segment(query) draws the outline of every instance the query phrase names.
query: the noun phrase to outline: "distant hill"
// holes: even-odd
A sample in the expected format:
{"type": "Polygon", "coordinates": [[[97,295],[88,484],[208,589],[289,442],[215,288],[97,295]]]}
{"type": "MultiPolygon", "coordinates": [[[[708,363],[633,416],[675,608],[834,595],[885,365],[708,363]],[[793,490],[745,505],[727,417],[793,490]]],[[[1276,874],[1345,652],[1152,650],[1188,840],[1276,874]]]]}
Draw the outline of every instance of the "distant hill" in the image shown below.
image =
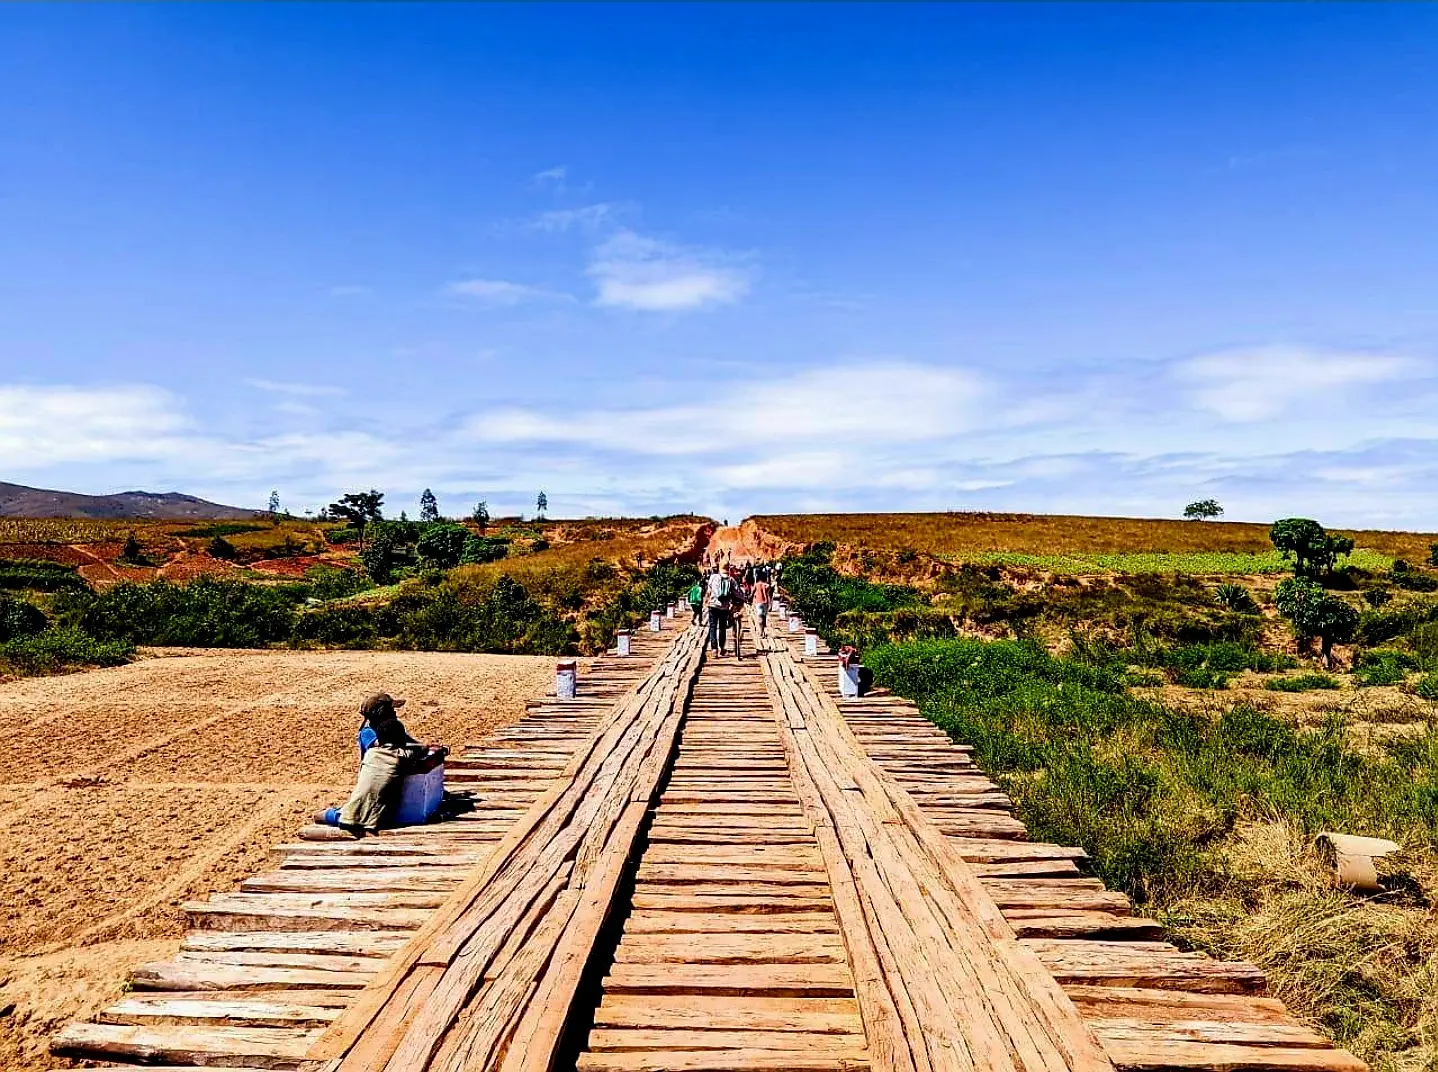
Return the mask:
{"type": "Polygon", "coordinates": [[[255,517],[260,511],[221,505],[192,496],[173,492],[159,493],[132,491],[100,496],[35,488],[0,481],[0,517],[17,518],[147,519],[158,520],[245,520],[255,517]]]}

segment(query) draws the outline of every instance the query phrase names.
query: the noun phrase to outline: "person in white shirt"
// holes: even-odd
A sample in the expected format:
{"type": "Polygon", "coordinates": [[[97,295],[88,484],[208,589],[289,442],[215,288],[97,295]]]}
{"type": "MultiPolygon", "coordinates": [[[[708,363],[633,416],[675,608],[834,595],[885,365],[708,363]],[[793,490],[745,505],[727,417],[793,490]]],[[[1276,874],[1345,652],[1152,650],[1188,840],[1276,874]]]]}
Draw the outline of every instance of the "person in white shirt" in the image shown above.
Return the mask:
{"type": "Polygon", "coordinates": [[[711,648],[722,657],[726,653],[729,616],[729,598],[731,581],[716,564],[709,577],[706,586],[706,607],[709,621],[706,648],[711,648]]]}

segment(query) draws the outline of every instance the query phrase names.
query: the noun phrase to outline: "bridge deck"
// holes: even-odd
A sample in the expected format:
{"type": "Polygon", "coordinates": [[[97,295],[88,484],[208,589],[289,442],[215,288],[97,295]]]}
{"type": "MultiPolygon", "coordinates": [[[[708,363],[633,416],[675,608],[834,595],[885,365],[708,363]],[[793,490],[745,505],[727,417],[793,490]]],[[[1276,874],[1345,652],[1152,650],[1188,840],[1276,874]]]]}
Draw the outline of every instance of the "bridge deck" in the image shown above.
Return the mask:
{"type": "Polygon", "coordinates": [[[473,791],[475,808],[446,822],[357,841],[302,841],[281,847],[281,866],[188,909],[193,928],[173,960],[136,969],[133,991],[89,1023],[71,1024],[54,1042],[56,1054],[94,1061],[233,1068],[428,1069],[812,1072],[836,1070],[1301,1069],[1359,1072],[1366,1066],[1296,1021],[1263,991],[1259,970],[1180,951],[1120,896],[1082,873],[1082,850],[1030,842],[1003,793],[909,703],[889,695],[838,701],[832,658],[803,659],[795,636],[773,632],[759,658],[701,661],[698,634],[667,620],[664,634],[636,634],[634,657],[598,660],[576,702],[538,701],[525,718],[451,763],[450,788],[473,791]]]}

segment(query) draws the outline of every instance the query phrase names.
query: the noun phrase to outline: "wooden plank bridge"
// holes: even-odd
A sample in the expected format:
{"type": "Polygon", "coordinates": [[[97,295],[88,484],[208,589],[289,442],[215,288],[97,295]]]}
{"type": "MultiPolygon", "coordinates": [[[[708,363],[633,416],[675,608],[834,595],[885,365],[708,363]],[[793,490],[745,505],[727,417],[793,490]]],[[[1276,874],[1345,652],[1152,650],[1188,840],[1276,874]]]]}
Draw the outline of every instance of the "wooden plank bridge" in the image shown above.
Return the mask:
{"type": "Polygon", "coordinates": [[[356,841],[307,840],[279,846],[280,867],[186,908],[192,928],[175,958],[135,969],[130,992],[90,1022],[70,1024],[52,1043],[57,1056],[115,1067],[315,1069],[330,1072],[570,1072],[1031,1072],[1187,1069],[1362,1071],[1366,1066],[1291,1017],[1254,967],[1180,951],[1121,896],[1082,872],[1083,850],[1029,841],[1004,794],[908,702],[888,695],[840,700],[832,656],[802,657],[800,637],[774,629],[751,659],[704,657],[700,632],[668,618],[661,633],[636,633],[631,656],[600,658],[582,680],[580,699],[534,701],[523,719],[449,761],[448,787],[469,796],[469,808],[441,822],[356,841]]]}

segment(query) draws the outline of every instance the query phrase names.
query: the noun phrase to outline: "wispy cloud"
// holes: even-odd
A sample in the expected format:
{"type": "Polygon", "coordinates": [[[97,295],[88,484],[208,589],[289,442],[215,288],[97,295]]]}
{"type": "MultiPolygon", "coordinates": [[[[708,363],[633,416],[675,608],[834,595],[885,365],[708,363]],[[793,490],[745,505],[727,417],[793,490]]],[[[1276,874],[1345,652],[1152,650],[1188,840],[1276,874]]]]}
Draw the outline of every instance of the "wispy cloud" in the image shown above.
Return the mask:
{"type": "Polygon", "coordinates": [[[804,449],[840,439],[850,448],[869,445],[907,443],[959,433],[971,422],[984,390],[979,378],[967,371],[889,360],[851,361],[780,377],[736,382],[709,393],[703,402],[623,409],[596,408],[555,417],[536,409],[510,408],[481,414],[468,423],[466,433],[481,441],[517,443],[561,443],[660,455],[720,453],[741,442],[747,450],[779,446],[804,449]],[[716,412],[725,415],[720,423],[711,419],[716,412]]]}
{"type": "Polygon", "coordinates": [[[552,233],[562,233],[575,229],[583,231],[593,231],[614,221],[623,211],[621,207],[613,203],[603,202],[575,208],[549,210],[541,213],[528,224],[535,230],[552,233]]]}
{"type": "Polygon", "coordinates": [[[524,302],[544,299],[565,298],[569,296],[545,288],[503,280],[483,279],[470,279],[450,283],[444,288],[447,293],[494,305],[511,306],[524,302]]]}
{"type": "Polygon", "coordinates": [[[351,297],[368,295],[372,293],[372,288],[366,285],[349,284],[345,285],[337,285],[329,287],[328,294],[332,297],[351,297]]]}
{"type": "Polygon", "coordinates": [[[750,271],[734,263],[734,258],[715,251],[687,248],[650,238],[625,229],[605,240],[596,249],[586,272],[596,281],[596,305],[659,312],[679,311],[732,303],[746,295],[750,285],[750,271]]]}
{"type": "Polygon", "coordinates": [[[1273,346],[1230,350],[1199,356],[1179,363],[1174,370],[1177,381],[1190,392],[1194,403],[1228,421],[1240,423],[1270,420],[1296,406],[1320,404],[1330,407],[1351,405],[1354,390],[1400,379],[1415,372],[1416,364],[1409,358],[1367,353],[1325,351],[1293,346],[1273,346]]]}
{"type": "Polygon", "coordinates": [[[296,397],[335,397],[347,394],[346,388],[338,385],[304,383],[251,378],[244,381],[249,387],[270,393],[296,397]]]}
{"type": "Polygon", "coordinates": [[[531,183],[537,187],[546,187],[563,189],[568,173],[568,165],[560,165],[537,172],[531,176],[531,183]]]}

